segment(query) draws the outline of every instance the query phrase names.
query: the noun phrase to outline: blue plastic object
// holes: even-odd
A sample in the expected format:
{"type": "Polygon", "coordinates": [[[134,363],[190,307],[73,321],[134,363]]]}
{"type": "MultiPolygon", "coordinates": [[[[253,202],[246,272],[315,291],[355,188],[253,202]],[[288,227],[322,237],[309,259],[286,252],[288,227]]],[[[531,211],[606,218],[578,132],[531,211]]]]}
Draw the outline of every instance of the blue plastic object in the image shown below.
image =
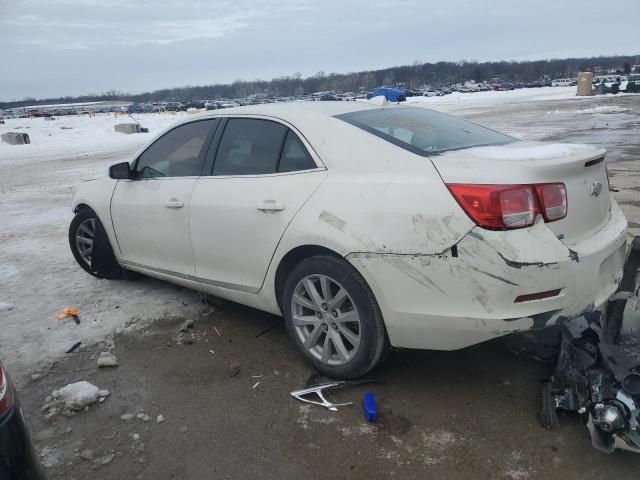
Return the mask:
{"type": "Polygon", "coordinates": [[[378,96],[384,96],[388,102],[401,102],[406,101],[406,97],[404,91],[398,89],[392,88],[386,88],[382,87],[376,89],[372,92],[367,95],[367,99],[369,99],[378,96]]]}
{"type": "Polygon", "coordinates": [[[375,423],[378,419],[378,413],[377,406],[374,394],[370,392],[365,392],[363,399],[363,407],[364,415],[366,420],[371,423],[375,423]]]}

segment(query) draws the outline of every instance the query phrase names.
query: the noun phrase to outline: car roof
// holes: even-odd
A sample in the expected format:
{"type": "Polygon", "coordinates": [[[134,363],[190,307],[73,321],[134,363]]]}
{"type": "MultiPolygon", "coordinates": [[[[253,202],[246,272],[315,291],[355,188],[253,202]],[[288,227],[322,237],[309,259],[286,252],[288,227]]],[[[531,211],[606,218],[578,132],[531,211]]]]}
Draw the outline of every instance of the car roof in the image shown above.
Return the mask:
{"type": "Polygon", "coordinates": [[[291,102],[279,102],[267,104],[250,105],[206,112],[203,116],[214,117],[222,115],[226,116],[238,114],[245,115],[262,115],[286,118],[306,113],[314,113],[331,117],[352,112],[380,108],[380,105],[374,105],[363,102],[337,101],[295,101],[291,102]]]}

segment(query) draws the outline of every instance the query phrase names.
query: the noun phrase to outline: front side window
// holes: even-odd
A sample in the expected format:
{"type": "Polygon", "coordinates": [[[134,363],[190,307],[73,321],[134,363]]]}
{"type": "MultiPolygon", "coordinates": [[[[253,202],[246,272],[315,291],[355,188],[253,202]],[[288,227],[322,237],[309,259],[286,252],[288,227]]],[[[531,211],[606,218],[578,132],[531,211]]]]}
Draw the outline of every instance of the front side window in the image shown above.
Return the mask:
{"type": "Polygon", "coordinates": [[[419,107],[389,107],[358,111],[340,115],[336,117],[386,140],[404,149],[420,155],[429,155],[451,150],[490,145],[499,145],[514,142],[512,138],[463,119],[419,107]]]}
{"type": "Polygon", "coordinates": [[[213,175],[253,175],[273,173],[277,172],[278,164],[288,128],[281,124],[269,120],[241,118],[235,118],[228,121],[221,139],[216,156],[213,171],[213,175]]]}
{"type": "Polygon", "coordinates": [[[203,156],[208,145],[209,136],[219,120],[214,119],[189,123],[178,127],[168,132],[146,149],[139,158],[135,168],[139,178],[197,176],[201,175],[203,156]]]}

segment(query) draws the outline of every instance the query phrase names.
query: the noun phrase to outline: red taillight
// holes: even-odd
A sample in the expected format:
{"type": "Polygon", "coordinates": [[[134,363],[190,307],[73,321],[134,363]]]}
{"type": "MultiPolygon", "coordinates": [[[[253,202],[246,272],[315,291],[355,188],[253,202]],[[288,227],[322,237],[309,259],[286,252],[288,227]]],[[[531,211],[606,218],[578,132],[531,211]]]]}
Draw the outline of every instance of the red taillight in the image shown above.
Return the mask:
{"type": "Polygon", "coordinates": [[[13,393],[9,384],[6,376],[1,366],[0,367],[0,416],[1,416],[8,412],[13,406],[13,393]]]}
{"type": "Polygon", "coordinates": [[[535,186],[543,215],[546,221],[549,222],[555,221],[566,217],[567,211],[567,197],[565,185],[561,183],[555,183],[551,184],[541,184],[535,186]]]}
{"type": "Polygon", "coordinates": [[[567,199],[565,186],[561,182],[551,184],[527,185],[518,185],[446,184],[450,191],[463,209],[475,223],[484,228],[496,230],[513,229],[527,227],[533,225],[538,214],[542,214],[546,222],[558,220],[565,217],[567,210],[567,199]]]}

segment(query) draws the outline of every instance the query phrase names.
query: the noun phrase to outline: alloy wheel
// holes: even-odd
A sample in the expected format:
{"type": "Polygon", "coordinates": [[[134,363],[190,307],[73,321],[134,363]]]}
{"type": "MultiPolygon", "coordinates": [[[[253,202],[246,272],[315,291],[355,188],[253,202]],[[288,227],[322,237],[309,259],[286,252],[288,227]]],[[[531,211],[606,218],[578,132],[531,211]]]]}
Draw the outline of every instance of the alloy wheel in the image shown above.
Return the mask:
{"type": "Polygon", "coordinates": [[[77,250],[81,258],[87,265],[91,266],[91,261],[93,249],[93,243],[95,236],[96,218],[90,218],[81,222],[76,230],[75,241],[77,250]]]}
{"type": "Polygon", "coordinates": [[[312,355],[326,365],[337,366],[347,364],[357,352],[360,345],[362,329],[361,320],[355,305],[348,291],[334,279],[326,275],[314,274],[302,278],[295,287],[291,301],[291,309],[293,324],[296,333],[304,348],[312,355]]]}

